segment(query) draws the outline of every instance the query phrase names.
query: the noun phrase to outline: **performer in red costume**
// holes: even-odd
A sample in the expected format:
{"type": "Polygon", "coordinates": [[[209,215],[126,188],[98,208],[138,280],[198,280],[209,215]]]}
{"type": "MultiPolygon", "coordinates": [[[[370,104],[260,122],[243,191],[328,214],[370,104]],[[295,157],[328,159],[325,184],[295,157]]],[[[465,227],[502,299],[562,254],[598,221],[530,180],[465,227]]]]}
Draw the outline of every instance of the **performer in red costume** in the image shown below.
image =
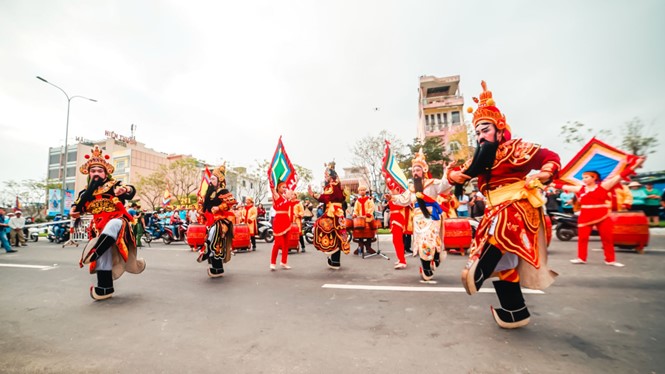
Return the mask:
{"type": "MultiPolygon", "coordinates": [[[[360,196],[356,201],[354,205],[354,210],[352,215],[353,219],[358,217],[365,218],[365,227],[367,230],[371,224],[373,226],[375,205],[373,199],[367,195],[368,190],[367,186],[361,184],[358,189],[360,196]]],[[[373,254],[377,252],[371,248],[372,239],[367,238],[363,239],[359,238],[354,238],[354,241],[358,241],[359,247],[354,251],[354,255],[362,254],[362,250],[369,254],[373,254]]]]}
{"type": "Polygon", "coordinates": [[[294,193],[288,189],[285,182],[280,182],[272,192],[273,196],[273,207],[276,212],[273,222],[273,229],[275,238],[271,254],[270,270],[275,270],[278,251],[281,249],[282,254],[280,266],[287,270],[292,268],[288,265],[288,251],[287,234],[291,228],[292,218],[290,212],[291,208],[294,203],[292,201],[294,193]]]}
{"type": "Polygon", "coordinates": [[[109,156],[103,156],[100,148],[96,145],[90,155],[86,155],[87,160],[79,169],[81,173],[88,176],[88,187],[79,193],[78,198],[72,207],[70,212],[71,218],[78,219],[82,213],[89,213],[93,215],[91,229],[95,236],[86,247],[79,263],[82,268],[84,264],[89,264],[90,274],[97,274],[97,287],[90,286],[90,296],[96,300],[102,300],[110,298],[114,292],[113,281],[121,276],[125,271],[137,274],[142,272],[145,268],[145,261],[137,258],[136,242],[130,223],[133,219],[124,206],[125,201],[132,199],[136,192],[133,186],[124,184],[113,179],[112,175],[114,168],[107,160],[109,156]]]}
{"type": "Polygon", "coordinates": [[[225,174],[225,164],[213,170],[208,187],[203,200],[199,202],[199,208],[205,219],[205,223],[208,228],[205,250],[202,251],[197,259],[198,262],[209,261],[210,267],[207,271],[209,277],[213,278],[222,277],[224,272],[224,263],[230,262],[232,249],[233,230],[233,226],[236,222],[236,217],[231,209],[237,204],[233,194],[226,189],[225,174]]]}
{"type": "Polygon", "coordinates": [[[412,207],[398,205],[393,202],[389,193],[385,197],[388,202],[390,210],[390,227],[393,243],[398,261],[394,265],[394,269],[397,270],[405,269],[407,266],[405,255],[404,236],[406,234],[410,234],[413,232],[411,214],[412,207]]]}
{"type": "Polygon", "coordinates": [[[589,236],[594,225],[597,227],[601,240],[605,258],[605,264],[610,266],[621,267],[625,265],[615,261],[615,256],[613,236],[613,224],[610,216],[613,197],[611,192],[620,180],[622,176],[618,175],[607,178],[601,182],[600,174],[595,171],[585,171],[582,175],[583,186],[576,186],[566,185],[562,186],[563,190],[576,193],[580,206],[580,213],[578,219],[578,257],[569,261],[574,264],[585,264],[587,260],[589,236]]]}
{"type": "Polygon", "coordinates": [[[338,270],[341,266],[341,252],[348,254],[350,250],[350,246],[347,240],[347,234],[344,222],[344,213],[343,204],[345,200],[345,196],[340,184],[335,168],[335,163],[333,162],[326,166],[325,177],[325,185],[322,194],[315,194],[310,186],[308,186],[308,194],[320,202],[325,204],[324,214],[316,220],[314,227],[314,246],[320,251],[328,255],[327,261],[328,265],[331,269],[338,270]]]}
{"type": "Polygon", "coordinates": [[[511,132],[504,116],[497,107],[483,80],[480,99],[474,98],[479,108],[472,114],[478,146],[473,158],[459,170],[449,169],[448,179],[459,186],[477,175],[479,189],[487,198],[485,214],[478,228],[468,263],[462,273],[462,282],[468,294],[475,294],[486,279],[498,273],[499,280],[493,283],[502,308],[492,308],[492,314],[497,324],[503,328],[517,328],[528,324],[530,315],[523,298],[520,284],[528,288],[544,289],[552,283],[556,274],[547,268],[546,238],[543,211],[542,183],[546,183],[556,177],[560,168],[559,155],[536,144],[526,142],[521,139],[511,139],[511,132]],[[528,175],[532,170],[539,170],[534,175],[528,175]]]}
{"type": "Polygon", "coordinates": [[[256,206],[254,206],[254,200],[250,197],[245,197],[245,205],[241,211],[242,222],[248,225],[249,234],[252,247],[252,251],[256,251],[256,240],[255,236],[258,232],[257,225],[257,221],[258,211],[256,206]]]}

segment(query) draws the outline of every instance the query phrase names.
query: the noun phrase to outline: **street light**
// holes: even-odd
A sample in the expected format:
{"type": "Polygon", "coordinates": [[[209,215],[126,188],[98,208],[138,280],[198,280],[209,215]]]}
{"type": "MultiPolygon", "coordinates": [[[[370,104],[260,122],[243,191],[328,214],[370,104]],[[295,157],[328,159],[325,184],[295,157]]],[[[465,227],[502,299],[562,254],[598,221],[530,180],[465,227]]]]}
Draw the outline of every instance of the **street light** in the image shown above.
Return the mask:
{"type": "Polygon", "coordinates": [[[69,117],[71,100],[75,98],[80,98],[88,100],[93,102],[97,102],[97,100],[78,95],[72,96],[70,97],[63,89],[41,77],[37,76],[36,78],[42,81],[59,89],[67,98],[68,102],[67,111],[66,130],[64,148],[63,164],[62,179],[61,202],[60,207],[60,213],[64,218],[64,211],[65,197],[67,169],[68,155],[68,135],[69,117]]]}

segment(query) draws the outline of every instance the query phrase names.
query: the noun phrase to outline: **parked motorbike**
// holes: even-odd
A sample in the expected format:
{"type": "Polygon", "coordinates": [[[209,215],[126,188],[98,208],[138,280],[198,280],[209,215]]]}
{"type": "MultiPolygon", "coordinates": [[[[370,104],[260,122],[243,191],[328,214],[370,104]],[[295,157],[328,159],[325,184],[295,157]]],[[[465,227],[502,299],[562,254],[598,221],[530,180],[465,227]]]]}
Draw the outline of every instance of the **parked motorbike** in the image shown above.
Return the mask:
{"type": "Polygon", "coordinates": [[[314,222],[310,220],[311,221],[303,221],[303,234],[305,238],[306,241],[310,244],[312,244],[314,240],[313,232],[314,222]]]}
{"type": "Polygon", "coordinates": [[[259,239],[265,240],[268,243],[272,243],[274,240],[274,233],[271,222],[267,220],[261,218],[257,220],[257,227],[258,231],[257,235],[259,239]]]}
{"type": "MultiPolygon", "coordinates": [[[[578,234],[578,215],[554,212],[551,216],[553,223],[553,225],[556,224],[556,236],[559,240],[564,241],[568,241],[579,235],[578,234]]],[[[591,235],[599,235],[598,231],[594,228],[591,232],[591,235]]]]}
{"type": "Polygon", "coordinates": [[[162,235],[162,239],[164,243],[168,245],[172,242],[176,241],[180,241],[187,242],[187,236],[186,234],[188,226],[186,223],[179,223],[175,225],[177,226],[178,237],[176,240],[173,230],[172,225],[164,225],[164,231],[162,235]]]}
{"type": "Polygon", "coordinates": [[[143,239],[146,243],[150,243],[152,240],[156,240],[162,238],[165,232],[164,225],[158,222],[154,222],[147,227],[146,227],[143,239]]]}

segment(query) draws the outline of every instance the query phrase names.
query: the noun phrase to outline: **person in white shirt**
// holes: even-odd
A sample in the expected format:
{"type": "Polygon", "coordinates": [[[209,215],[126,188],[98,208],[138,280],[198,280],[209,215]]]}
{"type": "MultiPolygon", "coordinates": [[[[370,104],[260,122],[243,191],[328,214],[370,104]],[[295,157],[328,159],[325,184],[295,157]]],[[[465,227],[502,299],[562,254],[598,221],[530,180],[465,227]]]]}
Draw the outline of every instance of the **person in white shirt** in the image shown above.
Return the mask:
{"type": "Polygon", "coordinates": [[[19,210],[15,212],[15,216],[9,220],[10,234],[10,241],[18,246],[27,246],[26,239],[24,235],[23,230],[25,226],[25,219],[22,215],[22,212],[19,210]]]}

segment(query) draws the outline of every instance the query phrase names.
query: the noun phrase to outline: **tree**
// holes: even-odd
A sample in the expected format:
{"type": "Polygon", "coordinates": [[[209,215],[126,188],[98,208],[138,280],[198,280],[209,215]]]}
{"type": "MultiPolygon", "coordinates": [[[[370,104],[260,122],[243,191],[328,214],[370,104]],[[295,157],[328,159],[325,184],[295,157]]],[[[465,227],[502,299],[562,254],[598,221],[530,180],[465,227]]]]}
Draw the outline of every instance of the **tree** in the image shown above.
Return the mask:
{"type": "Polygon", "coordinates": [[[158,173],[162,175],[168,187],[170,193],[176,198],[179,203],[184,203],[189,202],[189,196],[197,192],[201,178],[200,162],[191,157],[186,157],[175,161],[167,165],[162,165],[158,173]]]}
{"type": "Polygon", "coordinates": [[[382,166],[382,162],[385,152],[385,139],[391,143],[391,147],[396,153],[400,153],[403,148],[401,141],[384,129],[376,136],[370,135],[360,139],[351,147],[351,151],[354,157],[352,161],[354,166],[361,169],[364,177],[370,184],[369,188],[376,192],[381,196],[387,192],[385,182],[381,172],[382,166]]]}
{"type": "MultiPolygon", "coordinates": [[[[46,199],[46,195],[48,186],[45,180],[31,180],[16,181],[12,180],[4,182],[4,187],[1,193],[1,197],[2,204],[8,208],[15,206],[16,198],[18,198],[21,205],[21,209],[25,217],[32,217],[39,220],[43,219],[45,215],[46,199]]],[[[51,185],[50,188],[60,188],[60,185],[51,185]]]]}
{"type": "Polygon", "coordinates": [[[422,141],[416,137],[412,144],[407,145],[410,151],[410,154],[401,154],[398,160],[401,167],[408,178],[412,178],[411,169],[411,160],[421,148],[429,166],[429,171],[434,178],[441,178],[443,175],[443,164],[452,161],[449,159],[441,138],[437,137],[429,137],[422,141]]]}
{"type": "Polygon", "coordinates": [[[310,169],[301,166],[297,164],[293,164],[294,167],[298,176],[298,182],[295,191],[301,191],[306,190],[307,185],[311,182],[313,177],[312,172],[310,169]]]}
{"type": "Polygon", "coordinates": [[[605,141],[611,140],[612,132],[607,129],[599,129],[595,131],[591,128],[587,128],[586,125],[578,121],[571,122],[569,121],[561,127],[561,135],[564,143],[576,147],[582,147],[590,138],[595,137],[601,139],[605,139],[605,141]]]}
{"type": "Polygon", "coordinates": [[[632,154],[640,156],[645,156],[655,152],[658,144],[658,139],[654,136],[647,136],[645,133],[645,126],[641,119],[635,116],[631,121],[627,122],[622,132],[623,138],[621,145],[624,148],[632,154]]]}
{"type": "Polygon", "coordinates": [[[250,176],[256,180],[253,198],[256,204],[261,204],[263,198],[268,194],[269,190],[268,170],[269,166],[269,161],[265,159],[260,161],[255,160],[256,164],[254,169],[250,176]]]}
{"type": "Polygon", "coordinates": [[[146,177],[141,177],[136,185],[137,195],[144,201],[151,205],[152,210],[156,210],[161,204],[162,196],[168,185],[159,171],[151,174],[146,177]]]}

